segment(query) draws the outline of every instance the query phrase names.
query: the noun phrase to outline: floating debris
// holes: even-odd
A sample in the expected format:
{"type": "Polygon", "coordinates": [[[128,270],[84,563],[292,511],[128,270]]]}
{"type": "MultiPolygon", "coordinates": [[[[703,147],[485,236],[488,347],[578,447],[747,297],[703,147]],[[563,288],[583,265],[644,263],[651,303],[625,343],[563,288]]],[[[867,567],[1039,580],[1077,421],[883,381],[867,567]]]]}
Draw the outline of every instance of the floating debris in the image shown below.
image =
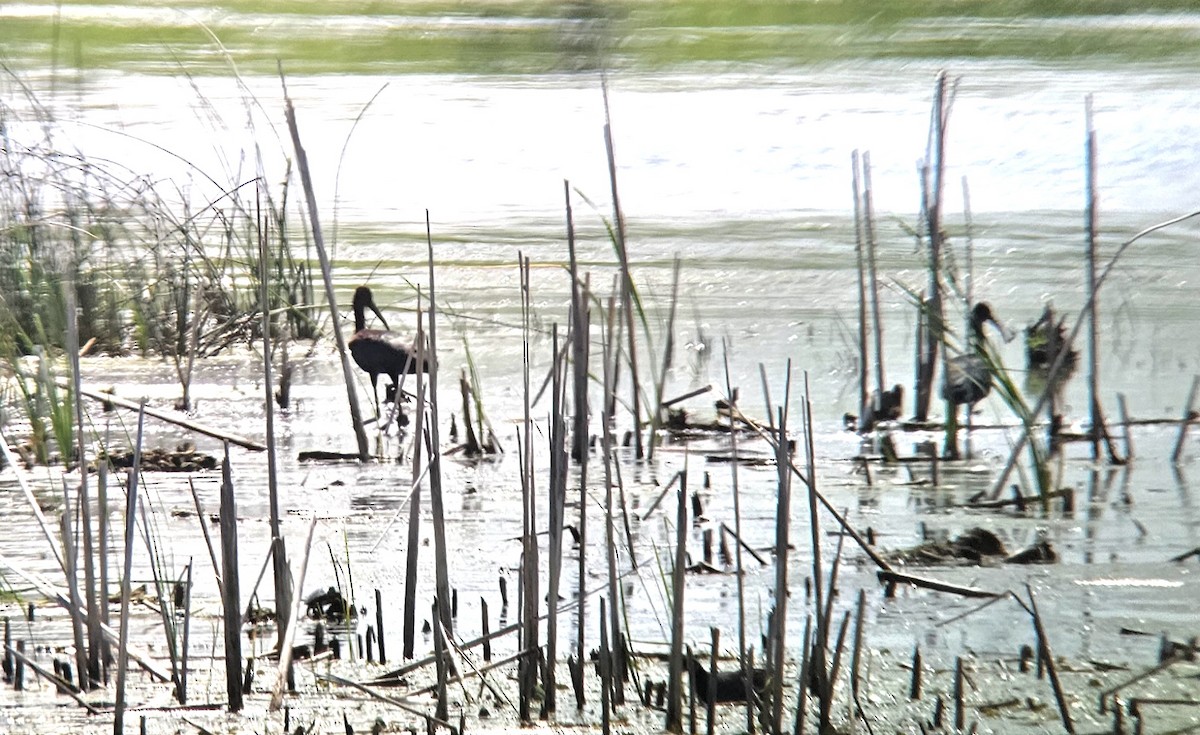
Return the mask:
{"type": "MultiPolygon", "coordinates": [[[[142,451],[141,466],[143,471],[162,472],[199,472],[217,469],[218,462],[216,457],[196,451],[195,445],[189,442],[177,445],[175,449],[156,448],[142,451]]],[[[107,461],[113,468],[129,468],[133,466],[134,454],[132,450],[109,452],[101,454],[97,461],[107,461]]]]}

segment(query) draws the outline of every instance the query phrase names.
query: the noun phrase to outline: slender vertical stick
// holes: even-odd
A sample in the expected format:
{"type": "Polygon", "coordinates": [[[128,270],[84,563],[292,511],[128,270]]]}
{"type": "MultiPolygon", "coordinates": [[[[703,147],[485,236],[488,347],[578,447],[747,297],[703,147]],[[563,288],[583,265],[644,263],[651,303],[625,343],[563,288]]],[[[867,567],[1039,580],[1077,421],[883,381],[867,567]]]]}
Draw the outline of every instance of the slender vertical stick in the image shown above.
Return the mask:
{"type": "MultiPolygon", "coordinates": [[[[300,607],[303,601],[302,595],[293,595],[293,608],[289,618],[289,622],[280,652],[268,711],[277,712],[282,705],[284,689],[291,669],[293,646],[298,630],[301,624],[300,607]]],[[[317,519],[315,514],[310,521],[296,582],[296,589],[303,591],[317,519]]]]}
{"type": "Polygon", "coordinates": [[[1171,459],[1174,464],[1178,464],[1182,456],[1185,441],[1189,426],[1192,420],[1192,416],[1197,394],[1200,389],[1200,375],[1195,375],[1191,386],[1186,404],[1185,404],[1176,443],[1172,453],[1171,459]]]}
{"type": "Polygon", "coordinates": [[[864,152],[862,156],[863,197],[863,225],[869,274],[868,285],[872,316],[875,354],[874,359],[875,385],[877,395],[882,396],[884,389],[884,366],[882,334],[883,326],[881,318],[878,288],[878,274],[876,262],[876,240],[875,236],[870,152],[864,152]]]}
{"type": "Polygon", "coordinates": [[[621,297],[628,341],[628,355],[630,366],[630,376],[636,458],[641,459],[644,455],[643,440],[641,432],[641,403],[633,309],[633,295],[634,289],[628,257],[624,222],[619,200],[617,184],[617,176],[606,80],[602,81],[605,115],[604,135],[607,155],[613,206],[616,242],[621,271],[622,283],[621,297]]]}
{"type": "MultiPolygon", "coordinates": [[[[406,550],[406,565],[404,598],[403,647],[402,655],[406,659],[413,659],[415,651],[415,627],[420,523],[422,446],[427,433],[423,426],[426,413],[426,387],[423,373],[418,371],[416,375],[417,382],[416,415],[414,423],[412,496],[410,501],[406,550]]],[[[417,365],[426,364],[426,341],[423,323],[424,313],[421,307],[421,294],[418,288],[417,335],[417,365]]]]}
{"type": "MultiPolygon", "coordinates": [[[[787,410],[781,407],[778,412],[779,421],[776,451],[778,478],[776,521],[775,566],[776,564],[774,631],[773,650],[770,657],[773,662],[772,724],[774,733],[782,733],[783,695],[783,672],[786,635],[788,554],[790,539],[791,468],[792,462],[790,443],[787,437],[787,410]]],[[[812,432],[810,410],[806,395],[805,423],[807,432],[812,432]]],[[[790,359],[788,365],[788,379],[790,383],[790,359]]]]}
{"type": "Polygon", "coordinates": [[[1098,459],[1102,420],[1098,398],[1098,332],[1097,323],[1096,242],[1098,235],[1098,196],[1096,174],[1096,136],[1093,124],[1092,98],[1089,94],[1085,99],[1085,113],[1086,135],[1085,148],[1086,202],[1085,285],[1087,298],[1086,315],[1088,326],[1088,375],[1090,434],[1093,459],[1098,459]]]}
{"type": "Polygon", "coordinates": [[[1030,585],[1026,584],[1026,590],[1029,600],[1029,606],[1039,644],[1039,652],[1046,665],[1065,730],[1072,735],[1074,734],[1075,730],[1069,711],[1067,702],[1059,680],[1050,645],[1044,629],[1030,585]]]}
{"type": "Polygon", "coordinates": [[[674,344],[674,325],[677,303],[681,260],[677,253],[674,261],[671,296],[669,307],[669,311],[664,340],[661,370],[655,384],[655,402],[654,409],[650,417],[649,447],[648,458],[653,459],[654,449],[658,439],[657,435],[663,419],[663,396],[667,374],[672,363],[674,344]]]}
{"type": "Polygon", "coordinates": [[[601,597],[599,603],[600,671],[601,687],[602,735],[611,735],[611,721],[612,659],[606,623],[606,605],[605,598],[601,597]]]}
{"type": "Polygon", "coordinates": [[[853,706],[857,706],[860,701],[860,682],[859,675],[861,667],[861,653],[865,623],[865,591],[860,588],[858,594],[856,606],[854,637],[850,673],[851,701],[853,706]]]}
{"type": "Polygon", "coordinates": [[[191,611],[191,600],[193,569],[193,558],[189,556],[184,591],[184,616],[180,656],[179,679],[179,700],[181,705],[187,705],[187,681],[189,657],[191,611]]]}
{"type": "Polygon", "coordinates": [[[436,330],[437,316],[434,257],[429,213],[426,209],[426,220],[429,278],[429,349],[431,357],[429,361],[430,431],[432,446],[429,452],[430,472],[430,492],[434,539],[436,590],[439,614],[445,633],[450,636],[453,630],[448,573],[448,553],[445,530],[445,521],[441,477],[437,384],[438,372],[436,330]]]}
{"type": "Polygon", "coordinates": [[[279,504],[277,460],[274,427],[275,404],[273,399],[272,324],[268,286],[269,276],[268,260],[269,256],[265,218],[258,214],[259,289],[263,358],[264,413],[266,434],[269,505],[269,525],[272,541],[274,589],[278,637],[275,648],[278,653],[288,622],[287,614],[291,606],[291,593],[286,554],[286,546],[282,536],[279,504]]]}
{"type": "MultiPolygon", "coordinates": [[[[569,181],[564,180],[564,190],[572,288],[572,333],[573,403],[574,411],[572,455],[578,464],[579,470],[578,572],[579,592],[577,596],[577,624],[576,659],[581,662],[585,661],[586,635],[586,603],[585,584],[587,564],[587,510],[588,422],[588,377],[590,321],[587,288],[579,279],[569,181]]],[[[582,694],[577,703],[581,708],[584,704],[582,694]]]]}
{"type": "Polygon", "coordinates": [[[1134,447],[1132,437],[1132,428],[1126,404],[1126,399],[1124,393],[1118,393],[1117,396],[1119,409],[1123,426],[1123,433],[1125,453],[1125,457],[1127,461],[1131,461],[1134,456],[1134,447]]]}
{"type": "Polygon", "coordinates": [[[330,310],[335,340],[340,357],[353,426],[356,436],[360,459],[365,462],[370,456],[369,446],[357,400],[350,359],[341,327],[341,320],[333,288],[331,266],[325,247],[319,220],[317,202],[305,151],[301,143],[294,108],[285,88],[285,113],[305,194],[314,243],[320,262],[327,300],[330,310]]]}
{"type": "Polygon", "coordinates": [[[145,410],[145,398],[141,402],[142,408],[139,412],[137,438],[134,448],[133,465],[129,473],[126,509],[124,547],[124,563],[121,581],[121,614],[118,653],[118,664],[114,711],[114,735],[123,735],[123,726],[126,701],[126,680],[128,665],[129,618],[132,589],[132,558],[136,528],[138,489],[145,410]]]}
{"type": "MultiPolygon", "coordinates": [[[[105,459],[98,463],[97,495],[98,513],[99,590],[98,596],[101,629],[110,625],[109,607],[109,581],[108,552],[110,532],[110,523],[107,491],[108,463],[105,459]]],[[[107,636],[101,636],[101,644],[103,668],[103,680],[107,685],[109,674],[108,669],[112,659],[110,644],[107,636]]]]}
{"type": "Polygon", "coordinates": [[[6,466],[12,468],[15,476],[32,513],[37,521],[47,543],[47,547],[53,553],[59,569],[66,571],[66,563],[62,556],[59,544],[51,530],[49,523],[24,475],[20,470],[21,465],[9,446],[1,427],[0,429],[0,449],[6,466]]]}
{"type": "MultiPolygon", "coordinates": [[[[738,613],[738,659],[740,670],[745,681],[751,680],[751,673],[747,659],[744,568],[743,563],[743,553],[738,464],[738,432],[740,428],[736,417],[741,413],[736,401],[736,396],[730,381],[729,358],[728,344],[723,339],[723,356],[726,390],[726,399],[729,405],[730,438],[733,460],[730,464],[733,499],[735,532],[738,542],[735,546],[735,565],[738,613]]],[[[754,705],[752,697],[746,697],[746,732],[754,732],[754,705]]]]}
{"type": "Polygon", "coordinates": [[[961,656],[956,658],[953,690],[955,702],[955,731],[961,734],[965,725],[965,709],[963,680],[964,676],[962,659],[961,656]]]}
{"type": "Polygon", "coordinates": [[[687,523],[687,470],[680,472],[677,494],[676,532],[674,562],[672,570],[671,602],[672,606],[667,703],[665,729],[674,733],[682,733],[682,700],[681,681],[683,654],[684,601],[685,587],[687,523]]]}
{"type": "Polygon", "coordinates": [[[375,588],[376,626],[378,633],[379,662],[382,665],[387,663],[386,655],[382,595],[380,590],[375,588]]]}
{"type": "Polygon", "coordinates": [[[85,428],[82,405],[81,378],[78,332],[78,316],[75,283],[69,282],[64,285],[67,334],[66,348],[72,372],[72,387],[71,396],[74,407],[76,427],[76,461],[80,472],[79,503],[82,529],[84,585],[87,613],[87,668],[79,671],[80,688],[85,691],[92,688],[101,678],[101,649],[100,614],[97,593],[93,528],[88,481],[88,468],[85,447],[85,428]]]}
{"type": "MultiPolygon", "coordinates": [[[[605,327],[601,334],[603,370],[602,423],[601,445],[604,461],[605,487],[605,536],[608,571],[608,583],[611,642],[609,655],[616,658],[609,661],[608,668],[611,677],[613,660],[623,661],[622,636],[616,550],[616,538],[614,498],[613,453],[614,448],[612,404],[609,399],[615,392],[614,380],[617,348],[615,341],[616,285],[614,281],[614,295],[609,298],[605,327]]],[[[613,683],[613,700],[616,705],[624,704],[624,667],[617,667],[613,683]]]]}
{"type": "Polygon", "coordinates": [[[226,686],[229,710],[236,713],[242,709],[242,672],[241,619],[236,501],[232,479],[228,441],[225,441],[222,468],[221,500],[219,512],[219,523],[221,531],[222,563],[222,575],[224,582],[223,610],[224,617],[226,686]]]}
{"type": "Polygon", "coordinates": [[[70,601],[69,611],[75,648],[76,664],[82,684],[88,678],[88,654],[84,630],[84,604],[80,594],[78,576],[78,550],[73,527],[69,488],[64,476],[63,481],[63,508],[60,520],[64,557],[66,561],[66,579],[70,601]]]}
{"type": "Polygon", "coordinates": [[[546,638],[546,661],[543,677],[543,708],[541,714],[543,718],[556,709],[556,697],[555,674],[557,654],[558,622],[558,602],[562,560],[562,539],[565,505],[565,469],[566,460],[563,413],[563,386],[562,354],[559,350],[558,324],[554,324],[552,330],[552,353],[554,360],[551,371],[552,379],[552,404],[550,418],[550,469],[547,526],[548,540],[548,560],[546,638]]]}
{"type": "Polygon", "coordinates": [[[526,652],[519,661],[520,705],[520,718],[524,723],[530,720],[529,704],[537,679],[538,603],[538,583],[537,508],[533,464],[530,376],[531,361],[530,352],[531,289],[530,276],[530,262],[527,256],[519,254],[521,282],[523,347],[523,385],[524,407],[523,430],[518,436],[520,446],[523,507],[522,555],[520,595],[521,620],[519,648],[526,652]]]}
{"type": "Polygon", "coordinates": [[[857,149],[852,152],[852,183],[855,238],[855,250],[857,267],[858,311],[859,328],[858,332],[859,368],[859,430],[864,431],[870,428],[867,424],[869,388],[868,345],[868,335],[866,280],[865,236],[862,210],[863,206],[860,181],[861,169],[859,154],[857,149]]]}

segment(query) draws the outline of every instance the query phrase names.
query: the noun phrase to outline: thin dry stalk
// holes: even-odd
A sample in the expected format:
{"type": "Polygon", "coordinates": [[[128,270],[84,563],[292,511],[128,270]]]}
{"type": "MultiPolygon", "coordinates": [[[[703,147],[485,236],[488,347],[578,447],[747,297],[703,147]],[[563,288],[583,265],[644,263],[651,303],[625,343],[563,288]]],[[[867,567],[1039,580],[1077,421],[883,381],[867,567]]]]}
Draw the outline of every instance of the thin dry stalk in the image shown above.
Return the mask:
{"type": "Polygon", "coordinates": [[[677,500],[676,531],[674,562],[671,577],[671,602],[672,606],[670,651],[668,666],[668,685],[665,730],[676,733],[682,733],[682,701],[681,678],[683,668],[684,605],[686,561],[687,519],[687,477],[686,470],[679,473],[677,500]]]}
{"type": "Polygon", "coordinates": [[[565,381],[563,374],[563,362],[559,348],[558,324],[553,324],[552,338],[554,361],[552,369],[552,405],[551,409],[549,503],[547,526],[549,545],[547,592],[548,617],[546,627],[546,662],[543,672],[543,704],[542,717],[556,710],[556,690],[555,681],[557,649],[558,602],[562,563],[562,540],[566,495],[566,466],[564,404],[565,381]]]}
{"type": "Polygon", "coordinates": [[[1074,734],[1075,730],[1069,711],[1068,706],[1058,675],[1052,652],[1042,622],[1031,587],[1027,583],[1025,586],[1029,601],[1028,609],[1034,624],[1042,659],[1045,662],[1065,730],[1072,735],[1074,734]]]}
{"type": "Polygon", "coordinates": [[[618,193],[614,145],[611,130],[611,122],[606,81],[602,81],[605,115],[604,135],[613,204],[614,228],[621,274],[621,300],[628,340],[628,356],[630,368],[631,401],[636,458],[643,459],[644,449],[641,431],[641,402],[633,308],[634,287],[628,257],[624,223],[618,193]]]}
{"type": "Polygon", "coordinates": [[[114,735],[123,735],[123,726],[126,701],[126,680],[129,656],[129,618],[132,589],[132,559],[136,529],[138,491],[145,412],[139,411],[137,438],[134,447],[133,464],[129,473],[126,508],[124,550],[124,563],[121,584],[121,620],[118,650],[118,664],[114,711],[114,735]]]}
{"type": "Polygon", "coordinates": [[[666,379],[672,363],[674,347],[674,324],[678,299],[678,290],[681,265],[681,259],[677,254],[674,260],[671,296],[669,307],[669,312],[664,339],[664,346],[661,369],[655,384],[655,408],[650,417],[649,446],[648,459],[653,459],[654,451],[658,438],[658,433],[664,418],[663,413],[667,410],[663,400],[663,396],[666,379]]]}
{"type": "MultiPolygon", "coordinates": [[[[110,624],[109,613],[109,580],[108,555],[110,531],[110,522],[107,492],[108,464],[107,460],[99,460],[98,465],[97,490],[98,516],[99,586],[100,614],[99,627],[103,628],[110,624]]],[[[107,637],[101,636],[101,647],[103,666],[103,679],[106,685],[108,681],[108,671],[112,658],[111,649],[107,637]]]]}
{"type": "MultiPolygon", "coordinates": [[[[1171,455],[1171,459],[1174,464],[1179,464],[1182,457],[1185,439],[1193,416],[1195,403],[1200,385],[1200,375],[1196,375],[1193,380],[1184,409],[1175,446],[1171,455]]],[[[1128,437],[1128,424],[1126,424],[1126,432],[1128,437]]]]}
{"type": "MultiPolygon", "coordinates": [[[[783,673],[785,646],[788,590],[787,583],[790,527],[791,475],[787,468],[790,464],[790,443],[787,439],[787,409],[781,407],[778,411],[779,427],[779,441],[777,447],[778,491],[777,495],[775,561],[776,566],[773,652],[770,657],[773,663],[772,722],[772,733],[782,733],[783,697],[783,673]]],[[[807,431],[811,432],[811,418],[806,410],[807,431]]],[[[790,384],[790,359],[788,365],[788,380],[790,384]]]]}
{"type": "Polygon", "coordinates": [[[238,712],[242,707],[242,668],[240,595],[238,575],[239,570],[236,502],[231,470],[229,446],[226,442],[222,466],[221,501],[219,511],[219,523],[221,531],[222,565],[224,584],[222,601],[223,605],[226,685],[229,711],[238,712]]]}
{"type": "Polygon", "coordinates": [[[859,391],[860,431],[868,428],[863,420],[867,414],[867,402],[869,393],[868,338],[865,243],[860,176],[861,167],[858,149],[852,152],[852,183],[855,238],[858,308],[859,391]]]}
{"type": "MultiPolygon", "coordinates": [[[[266,446],[255,441],[186,418],[178,412],[155,409],[135,401],[131,401],[106,391],[94,391],[82,387],[80,395],[95,401],[135,411],[144,412],[146,416],[166,422],[209,437],[215,438],[252,451],[265,451],[266,446]]],[[[60,379],[56,379],[56,385],[64,388],[68,385],[60,379]]]]}
{"type": "Polygon", "coordinates": [[[429,351],[431,356],[428,373],[429,379],[430,414],[429,420],[431,445],[429,454],[430,468],[430,495],[434,540],[436,591],[439,615],[447,635],[452,635],[453,627],[448,574],[448,553],[445,530],[445,518],[440,459],[439,420],[437,386],[439,367],[437,363],[437,317],[434,258],[429,213],[426,209],[426,227],[429,275],[429,351]]]}
{"type": "Polygon", "coordinates": [[[262,337],[264,408],[268,467],[269,524],[272,540],[275,605],[279,637],[276,644],[277,652],[282,645],[282,636],[288,625],[288,612],[291,607],[291,593],[285,542],[282,535],[278,488],[278,474],[274,422],[275,404],[273,398],[272,323],[269,304],[268,244],[264,218],[258,214],[259,295],[262,337]]]}
{"type": "Polygon", "coordinates": [[[524,411],[522,432],[518,434],[519,453],[521,457],[521,478],[523,505],[522,548],[520,596],[521,619],[519,648],[530,652],[521,658],[518,667],[519,693],[519,716],[522,722],[530,722],[530,703],[537,680],[536,650],[538,639],[538,577],[537,512],[536,494],[534,486],[530,378],[531,361],[530,350],[531,291],[530,280],[530,261],[525,255],[519,253],[519,266],[521,282],[523,350],[523,395],[524,411]]]}
{"type": "MultiPolygon", "coordinates": [[[[279,664],[277,668],[268,710],[275,713],[282,705],[284,691],[287,685],[288,672],[291,667],[293,647],[297,632],[301,624],[302,616],[299,611],[304,598],[300,595],[295,595],[293,601],[293,609],[288,617],[289,621],[279,654],[279,664]]],[[[300,568],[296,588],[303,591],[309,561],[313,537],[318,519],[315,515],[311,518],[300,564],[300,568]]]]}
{"type": "Polygon", "coordinates": [[[100,632],[101,617],[97,595],[94,540],[85,445],[85,427],[80,393],[81,379],[75,283],[64,284],[64,296],[66,315],[67,339],[66,351],[69,358],[72,381],[71,397],[74,407],[76,426],[76,462],[80,470],[79,503],[82,529],[84,585],[87,611],[87,667],[79,671],[80,689],[88,690],[97,685],[101,677],[101,660],[102,636],[100,632]]]}
{"type": "MultiPolygon", "coordinates": [[[[733,497],[735,536],[738,542],[735,548],[735,566],[738,613],[738,660],[744,680],[749,682],[752,676],[747,657],[744,569],[742,551],[745,546],[741,540],[741,518],[738,461],[731,462],[731,484],[733,497]]],[[[726,400],[729,406],[730,437],[732,454],[736,461],[738,454],[738,430],[735,417],[740,413],[736,404],[736,394],[730,382],[729,357],[728,343],[723,339],[723,360],[726,389],[726,400]]],[[[746,697],[746,732],[754,732],[754,703],[752,697],[746,697]]]]}
{"type": "MultiPolygon", "coordinates": [[[[425,436],[424,423],[426,400],[426,387],[423,373],[419,370],[416,375],[417,408],[414,424],[413,459],[413,483],[409,509],[404,600],[404,615],[402,632],[403,646],[402,656],[406,659],[413,659],[415,647],[416,596],[419,547],[420,516],[422,443],[425,436]]],[[[421,294],[418,289],[417,332],[416,336],[417,364],[425,364],[426,343],[423,323],[424,313],[421,307],[421,294]]]]}
{"type": "Polygon", "coordinates": [[[193,569],[193,558],[189,556],[184,591],[184,616],[180,657],[179,680],[178,688],[180,705],[187,705],[187,690],[190,635],[190,625],[192,614],[191,600],[193,569]]]}
{"type": "Polygon", "coordinates": [[[88,652],[84,636],[85,620],[84,603],[79,591],[78,568],[78,551],[73,529],[69,487],[63,477],[63,508],[60,520],[64,555],[67,564],[66,579],[70,601],[70,616],[75,649],[76,663],[83,689],[89,688],[85,684],[88,674],[88,652]]]}
{"type": "Polygon", "coordinates": [[[340,357],[352,422],[356,437],[360,460],[366,462],[370,456],[369,446],[357,400],[349,354],[341,328],[341,320],[334,293],[330,260],[327,254],[319,221],[317,203],[306,154],[301,142],[294,108],[285,88],[285,113],[305,194],[314,243],[320,262],[326,296],[333,324],[333,332],[340,357]]]}
{"type": "Polygon", "coordinates": [[[30,508],[42,531],[50,550],[54,555],[60,569],[66,572],[66,565],[47,520],[31,488],[25,478],[18,460],[10,448],[7,439],[0,427],[0,447],[6,466],[12,468],[18,483],[30,508]]]}
{"type": "Polygon", "coordinates": [[[872,316],[875,356],[874,355],[875,387],[878,396],[882,397],[884,389],[883,330],[880,309],[878,272],[876,262],[876,238],[875,233],[873,195],[870,159],[870,152],[864,152],[862,156],[862,166],[863,188],[862,196],[863,226],[869,273],[869,291],[872,316]]]}
{"type": "Polygon", "coordinates": [[[1098,198],[1096,176],[1096,136],[1093,123],[1092,98],[1089,94],[1085,99],[1086,136],[1085,172],[1087,184],[1085,217],[1086,221],[1085,270],[1087,302],[1086,315],[1088,326],[1088,376],[1090,431],[1090,438],[1093,459],[1098,459],[1102,417],[1098,395],[1098,327],[1096,319],[1097,309],[1096,249],[1098,233],[1098,198]]]}
{"type": "MultiPolygon", "coordinates": [[[[601,446],[604,462],[605,484],[605,534],[608,577],[609,609],[612,644],[623,661],[623,652],[620,652],[622,637],[616,551],[616,533],[614,515],[614,440],[612,431],[614,418],[610,412],[610,399],[615,389],[613,382],[616,358],[614,340],[616,296],[609,298],[605,328],[601,336],[602,342],[603,381],[601,446]]],[[[612,684],[614,688],[613,698],[616,705],[624,704],[624,669],[617,666],[617,673],[612,684]]],[[[606,663],[610,676],[613,668],[611,660],[606,663]]]]}
{"type": "MultiPolygon", "coordinates": [[[[588,422],[589,414],[588,391],[588,371],[591,330],[588,285],[579,279],[569,182],[564,179],[564,186],[570,271],[572,281],[571,324],[571,340],[573,379],[573,403],[574,413],[572,455],[578,464],[580,488],[578,530],[578,596],[576,658],[581,664],[585,660],[586,636],[586,597],[584,593],[587,565],[587,534],[588,422]]],[[[584,706],[583,691],[581,687],[577,703],[580,708],[584,706]]]]}

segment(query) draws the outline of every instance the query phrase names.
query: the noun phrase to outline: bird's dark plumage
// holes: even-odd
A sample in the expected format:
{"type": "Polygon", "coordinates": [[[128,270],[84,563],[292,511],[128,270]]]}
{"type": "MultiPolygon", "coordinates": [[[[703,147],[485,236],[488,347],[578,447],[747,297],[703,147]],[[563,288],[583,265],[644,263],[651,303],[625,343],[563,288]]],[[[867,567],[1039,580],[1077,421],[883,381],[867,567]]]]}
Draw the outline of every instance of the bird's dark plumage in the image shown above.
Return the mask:
{"type": "Polygon", "coordinates": [[[964,404],[971,405],[981,400],[989,394],[992,386],[992,375],[987,363],[979,353],[983,347],[985,338],[983,331],[984,324],[990,322],[1000,330],[1000,324],[995,320],[989,305],[981,302],[972,309],[970,334],[968,336],[969,351],[965,354],[957,356],[947,361],[946,370],[941,390],[941,397],[955,406],[964,404]]]}
{"type": "MultiPolygon", "coordinates": [[[[692,679],[692,688],[698,700],[708,704],[710,684],[715,689],[713,703],[734,702],[744,702],[748,699],[744,674],[740,670],[736,671],[711,673],[707,667],[694,657],[690,663],[689,669],[692,679]]],[[[756,668],[751,670],[751,686],[755,692],[761,693],[767,685],[767,675],[764,669],[756,668]]]]}
{"type": "Polygon", "coordinates": [[[397,333],[388,330],[386,321],[375,304],[370,289],[364,286],[356,288],[353,300],[355,331],[348,344],[351,355],[358,367],[369,374],[374,395],[379,375],[386,375],[391,379],[393,395],[399,384],[399,375],[404,374],[414,374],[418,372],[429,372],[429,362],[426,358],[418,368],[414,342],[397,333]],[[366,329],[366,312],[367,308],[374,312],[385,329],[366,329]]]}

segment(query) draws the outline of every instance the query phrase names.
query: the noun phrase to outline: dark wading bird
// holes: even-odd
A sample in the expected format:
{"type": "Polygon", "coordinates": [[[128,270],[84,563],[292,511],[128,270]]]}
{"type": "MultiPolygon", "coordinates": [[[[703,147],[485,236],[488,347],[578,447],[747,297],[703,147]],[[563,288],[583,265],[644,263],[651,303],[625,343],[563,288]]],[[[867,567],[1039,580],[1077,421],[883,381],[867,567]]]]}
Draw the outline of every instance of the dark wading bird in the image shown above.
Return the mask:
{"type": "Polygon", "coordinates": [[[1004,329],[994,317],[988,304],[982,302],[975,305],[971,313],[970,332],[968,336],[968,351],[947,361],[946,372],[941,389],[941,397],[952,404],[952,409],[956,412],[959,405],[967,404],[969,412],[973,405],[988,395],[992,387],[992,373],[989,365],[981,353],[985,346],[984,324],[991,322],[1003,335],[1004,329]]]}
{"type": "MultiPolygon", "coordinates": [[[[374,302],[370,289],[362,285],[356,289],[353,299],[353,308],[355,323],[355,332],[348,342],[348,346],[355,363],[370,376],[377,415],[379,414],[379,402],[377,392],[377,380],[379,375],[386,375],[392,380],[384,402],[396,402],[399,392],[401,374],[417,374],[418,368],[414,341],[388,330],[386,320],[374,302]],[[365,313],[368,308],[374,313],[383,325],[383,329],[367,329],[365,313]]],[[[419,369],[420,373],[429,371],[429,360],[425,359],[419,369]]]]}
{"type": "MultiPolygon", "coordinates": [[[[742,702],[747,701],[746,679],[742,671],[718,672],[714,675],[709,670],[706,665],[693,656],[688,669],[693,691],[700,702],[708,704],[710,685],[714,690],[713,704],[721,703],[742,702]]],[[[759,668],[751,670],[751,685],[756,695],[761,695],[768,683],[766,670],[759,668]]]]}

